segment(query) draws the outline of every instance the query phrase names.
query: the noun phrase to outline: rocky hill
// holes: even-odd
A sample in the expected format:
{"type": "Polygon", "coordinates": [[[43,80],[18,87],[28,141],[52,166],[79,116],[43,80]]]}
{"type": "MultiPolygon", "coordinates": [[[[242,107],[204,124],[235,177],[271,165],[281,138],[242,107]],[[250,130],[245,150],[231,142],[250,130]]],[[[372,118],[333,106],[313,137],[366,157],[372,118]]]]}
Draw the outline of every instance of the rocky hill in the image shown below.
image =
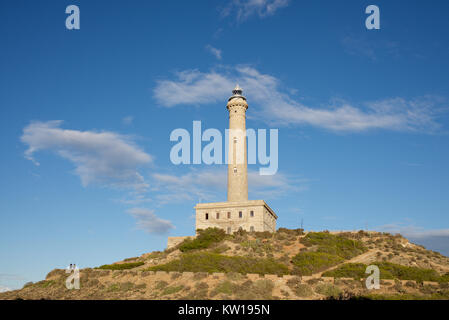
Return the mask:
{"type": "Polygon", "coordinates": [[[293,230],[281,228],[275,233],[240,231],[228,236],[220,229],[201,230],[195,239],[188,239],[171,249],[143,254],[139,257],[130,258],[108,265],[80,270],[80,289],[68,290],[65,285],[68,274],[62,269],[54,269],[40,282],[27,284],[20,290],[0,293],[0,299],[449,299],[449,258],[410,242],[402,236],[376,232],[304,232],[300,229],[293,230]],[[377,265],[380,270],[380,289],[368,290],[365,283],[367,265],[377,265]]]}

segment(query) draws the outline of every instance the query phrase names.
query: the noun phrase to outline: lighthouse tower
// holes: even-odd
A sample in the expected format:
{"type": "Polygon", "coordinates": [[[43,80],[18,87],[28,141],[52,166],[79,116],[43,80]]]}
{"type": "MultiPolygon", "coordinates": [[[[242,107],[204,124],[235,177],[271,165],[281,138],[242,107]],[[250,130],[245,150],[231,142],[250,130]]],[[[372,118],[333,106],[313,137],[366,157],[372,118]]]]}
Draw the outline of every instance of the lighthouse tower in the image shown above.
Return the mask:
{"type": "Polygon", "coordinates": [[[233,91],[233,95],[228,99],[227,108],[229,112],[228,161],[228,175],[227,198],[228,202],[248,201],[247,160],[246,131],[246,110],[248,109],[248,105],[246,99],[242,94],[242,89],[237,85],[233,91]]]}
{"type": "MultiPolygon", "coordinates": [[[[227,106],[229,113],[228,156],[227,193],[227,202],[199,203],[195,206],[196,214],[196,230],[214,227],[223,229],[229,234],[237,231],[241,229],[251,232],[260,232],[264,231],[275,232],[277,215],[274,212],[263,200],[248,200],[247,148],[246,141],[246,112],[248,108],[248,104],[246,99],[243,95],[243,90],[237,85],[232,92],[232,96],[228,99],[227,106]]],[[[169,238],[169,246],[171,246],[184,238],[169,238]]]]}

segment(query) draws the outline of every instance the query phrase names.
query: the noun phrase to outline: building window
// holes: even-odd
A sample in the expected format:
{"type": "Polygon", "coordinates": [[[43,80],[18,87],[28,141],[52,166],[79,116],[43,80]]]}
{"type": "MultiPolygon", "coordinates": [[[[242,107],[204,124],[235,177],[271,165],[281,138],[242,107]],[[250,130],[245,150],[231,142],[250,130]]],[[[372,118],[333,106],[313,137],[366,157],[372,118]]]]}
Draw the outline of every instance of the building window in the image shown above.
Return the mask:
{"type": "Polygon", "coordinates": [[[207,212],[205,215],[205,220],[208,220],[209,217],[207,212]]]}
{"type": "Polygon", "coordinates": [[[217,212],[216,215],[216,219],[219,219],[219,212],[217,212]]]}
{"type": "Polygon", "coordinates": [[[231,212],[227,212],[227,218],[230,219],[231,219],[231,212]]]}
{"type": "Polygon", "coordinates": [[[242,211],[239,211],[239,218],[242,218],[243,216],[242,211]]]}
{"type": "Polygon", "coordinates": [[[250,216],[253,217],[254,217],[254,211],[250,211],[250,216]]]}
{"type": "Polygon", "coordinates": [[[227,227],[227,234],[231,234],[231,227],[227,227]]]}
{"type": "Polygon", "coordinates": [[[237,173],[237,167],[234,167],[233,170],[234,173],[237,173]]]}
{"type": "Polygon", "coordinates": [[[254,226],[251,226],[250,228],[250,232],[254,232],[254,226]]]}

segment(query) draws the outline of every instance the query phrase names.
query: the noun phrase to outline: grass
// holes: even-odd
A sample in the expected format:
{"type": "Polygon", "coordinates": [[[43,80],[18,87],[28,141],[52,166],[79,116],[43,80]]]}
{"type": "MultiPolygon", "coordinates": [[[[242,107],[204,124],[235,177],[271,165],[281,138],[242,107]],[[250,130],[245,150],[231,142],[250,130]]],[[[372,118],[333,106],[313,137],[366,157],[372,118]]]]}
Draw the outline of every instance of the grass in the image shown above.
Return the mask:
{"type": "Polygon", "coordinates": [[[319,272],[337,264],[345,260],[338,256],[326,253],[320,252],[301,252],[292,258],[292,262],[295,267],[295,273],[302,275],[310,275],[319,272]]]}
{"type": "Polygon", "coordinates": [[[56,281],[54,280],[44,280],[40,281],[34,284],[34,286],[42,288],[46,288],[52,286],[56,284],[56,281]]]}
{"type": "Polygon", "coordinates": [[[345,237],[324,232],[311,232],[301,239],[301,243],[308,247],[317,246],[316,251],[326,253],[344,258],[345,259],[349,259],[361,254],[367,250],[361,241],[350,239],[345,237]]]}
{"type": "MultiPolygon", "coordinates": [[[[434,270],[415,267],[410,267],[387,262],[379,262],[373,263],[379,267],[380,271],[380,279],[387,279],[412,280],[419,282],[428,281],[444,282],[445,276],[441,276],[434,270]]],[[[337,278],[342,277],[346,277],[358,279],[364,278],[368,275],[365,272],[367,265],[359,263],[347,263],[333,270],[325,272],[323,276],[333,277],[337,278]]]]}
{"type": "Polygon", "coordinates": [[[318,285],[317,285],[315,289],[316,292],[325,296],[328,298],[332,298],[335,299],[339,297],[342,292],[341,289],[331,284],[327,283],[323,283],[318,285]]]}
{"type": "Polygon", "coordinates": [[[144,265],[144,262],[132,262],[128,263],[116,264],[103,265],[97,268],[97,269],[110,270],[124,270],[131,269],[144,265]]]}
{"type": "Polygon", "coordinates": [[[215,296],[215,295],[220,293],[228,295],[232,295],[236,290],[237,285],[228,280],[225,280],[217,285],[215,289],[211,292],[211,296],[215,296]]]}
{"type": "Polygon", "coordinates": [[[164,264],[147,268],[151,271],[172,271],[183,272],[187,271],[194,272],[205,272],[209,273],[218,272],[223,272],[227,273],[231,272],[235,272],[244,274],[248,273],[269,274],[276,274],[281,275],[290,273],[286,265],[267,258],[255,258],[236,256],[228,256],[207,252],[196,252],[182,255],[180,259],[174,260],[164,264]]]}
{"type": "Polygon", "coordinates": [[[295,272],[294,273],[302,275],[310,275],[322,271],[339,263],[345,260],[356,256],[366,251],[366,249],[360,241],[351,239],[344,237],[324,232],[310,232],[301,241],[306,247],[310,247],[308,251],[302,251],[292,258],[292,262],[295,267],[295,272]]]}
{"type": "Polygon", "coordinates": [[[226,234],[224,230],[217,228],[208,228],[204,230],[199,229],[197,230],[198,234],[197,238],[191,239],[187,239],[182,242],[179,246],[179,250],[183,252],[188,252],[193,250],[204,249],[209,248],[212,244],[221,242],[226,236],[226,234]]]}
{"type": "Polygon", "coordinates": [[[180,286],[170,286],[163,289],[162,294],[163,295],[168,295],[176,293],[184,289],[184,286],[182,285],[178,285],[180,286]]]}
{"type": "Polygon", "coordinates": [[[312,289],[309,285],[301,283],[300,278],[295,278],[297,279],[290,279],[287,283],[287,287],[288,285],[291,289],[298,297],[303,298],[309,297],[313,295],[313,291],[312,289]]]}

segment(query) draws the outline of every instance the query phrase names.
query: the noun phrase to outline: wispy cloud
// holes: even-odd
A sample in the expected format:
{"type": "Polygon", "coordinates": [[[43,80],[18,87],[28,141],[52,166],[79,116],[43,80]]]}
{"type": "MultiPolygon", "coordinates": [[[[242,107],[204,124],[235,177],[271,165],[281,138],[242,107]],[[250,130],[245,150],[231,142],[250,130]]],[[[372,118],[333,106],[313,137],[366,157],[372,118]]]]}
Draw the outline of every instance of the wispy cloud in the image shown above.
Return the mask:
{"type": "Polygon", "coordinates": [[[138,191],[144,191],[148,186],[144,179],[138,172],[138,168],[151,163],[152,157],[141,149],[128,137],[112,132],[102,131],[104,132],[70,130],[61,128],[62,121],[49,121],[47,122],[34,122],[25,127],[20,140],[29,147],[25,152],[25,158],[32,160],[36,165],[40,165],[34,158],[36,152],[47,150],[51,151],[73,163],[75,167],[75,173],[80,177],[83,187],[92,184],[97,184],[120,188],[128,188],[138,191]]]}
{"type": "Polygon", "coordinates": [[[175,228],[171,222],[160,218],[155,214],[153,210],[148,209],[144,208],[130,208],[127,212],[134,217],[137,221],[137,226],[141,229],[149,233],[154,234],[158,234],[160,235],[168,233],[170,230],[175,228]]]}
{"type": "Polygon", "coordinates": [[[241,22],[245,20],[254,15],[263,18],[274,15],[278,10],[285,7],[289,5],[289,0],[232,0],[230,4],[223,9],[221,13],[224,17],[231,16],[236,16],[237,21],[241,22]]]}
{"type": "Polygon", "coordinates": [[[294,98],[289,89],[283,90],[281,82],[274,76],[262,73],[253,67],[242,65],[235,68],[224,66],[208,72],[201,72],[197,70],[188,70],[176,73],[175,79],[159,81],[154,91],[154,96],[160,104],[166,107],[172,107],[178,105],[193,105],[208,104],[227,99],[230,89],[237,83],[241,84],[250,102],[250,107],[254,107],[258,112],[252,112],[263,120],[282,125],[307,125],[340,132],[357,132],[375,129],[382,129],[402,131],[437,132],[441,125],[436,121],[437,115],[446,109],[446,100],[440,97],[430,95],[409,99],[397,97],[366,102],[356,106],[349,102],[340,100],[332,102],[326,107],[317,108],[308,106],[294,98]]]}
{"type": "Polygon", "coordinates": [[[418,244],[422,245],[427,248],[432,250],[437,251],[449,257],[449,228],[444,229],[426,229],[412,224],[406,223],[393,223],[378,227],[377,230],[393,233],[400,233],[411,241],[418,244]]]}
{"type": "MultiPolygon", "coordinates": [[[[219,168],[199,170],[194,168],[189,172],[183,175],[155,173],[152,177],[153,184],[160,193],[156,198],[160,203],[164,203],[182,201],[200,201],[200,202],[224,200],[226,194],[227,182],[227,170],[223,167],[219,168]]],[[[288,193],[293,192],[298,192],[306,189],[306,180],[287,176],[281,173],[270,176],[265,176],[259,175],[258,171],[248,171],[248,178],[249,190],[253,195],[262,197],[267,199],[284,196],[288,193]]]]}
{"type": "Polygon", "coordinates": [[[133,123],[134,117],[132,116],[127,116],[122,119],[122,123],[125,125],[131,125],[133,123]]]}
{"type": "Polygon", "coordinates": [[[449,228],[443,229],[427,229],[413,225],[406,224],[400,223],[395,223],[391,224],[384,225],[379,227],[380,230],[392,233],[399,233],[411,237],[415,238],[438,237],[449,237],[449,228]]]}
{"type": "Polygon", "coordinates": [[[216,48],[210,45],[207,45],[206,47],[207,51],[211,53],[211,54],[215,56],[216,59],[221,60],[222,58],[222,50],[216,48]]]}
{"type": "Polygon", "coordinates": [[[380,40],[369,39],[362,36],[347,35],[342,38],[341,43],[345,51],[349,54],[356,56],[361,56],[366,57],[373,61],[376,61],[386,56],[399,58],[401,54],[400,50],[401,46],[395,41],[385,40],[380,41],[380,40]]]}

